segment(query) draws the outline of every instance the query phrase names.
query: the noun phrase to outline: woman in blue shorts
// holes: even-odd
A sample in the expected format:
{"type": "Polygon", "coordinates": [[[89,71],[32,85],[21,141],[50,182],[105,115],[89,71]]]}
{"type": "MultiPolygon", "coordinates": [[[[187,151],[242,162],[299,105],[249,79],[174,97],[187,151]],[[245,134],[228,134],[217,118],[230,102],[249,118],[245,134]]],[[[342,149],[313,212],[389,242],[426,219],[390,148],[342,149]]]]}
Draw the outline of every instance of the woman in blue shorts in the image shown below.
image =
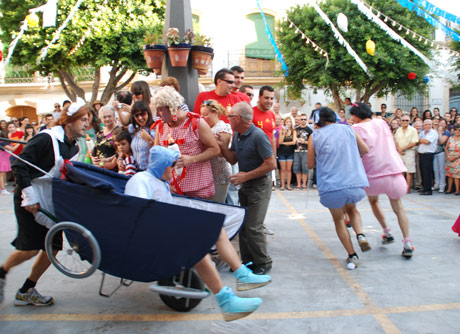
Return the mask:
{"type": "Polygon", "coordinates": [[[280,145],[277,151],[277,155],[280,166],[280,190],[285,190],[285,179],[287,179],[286,186],[287,190],[292,190],[290,186],[291,184],[292,171],[292,167],[294,159],[294,153],[297,137],[296,132],[293,128],[291,117],[287,117],[284,121],[284,125],[279,135],[279,141],[280,145]]]}
{"type": "Polygon", "coordinates": [[[354,250],[349,233],[344,222],[344,208],[350,218],[350,222],[357,234],[358,242],[363,252],[371,249],[362,231],[361,218],[355,204],[367,195],[363,189],[369,185],[360,155],[368,153],[368,147],[353,131],[348,125],[336,124],[338,118],[335,112],[328,108],[323,107],[314,113],[314,121],[317,129],[309,139],[307,161],[308,168],[317,167],[317,184],[321,204],[329,209],[334,221],[337,234],[348,254],[347,263],[347,268],[353,269],[358,265],[359,259],[354,250]]]}

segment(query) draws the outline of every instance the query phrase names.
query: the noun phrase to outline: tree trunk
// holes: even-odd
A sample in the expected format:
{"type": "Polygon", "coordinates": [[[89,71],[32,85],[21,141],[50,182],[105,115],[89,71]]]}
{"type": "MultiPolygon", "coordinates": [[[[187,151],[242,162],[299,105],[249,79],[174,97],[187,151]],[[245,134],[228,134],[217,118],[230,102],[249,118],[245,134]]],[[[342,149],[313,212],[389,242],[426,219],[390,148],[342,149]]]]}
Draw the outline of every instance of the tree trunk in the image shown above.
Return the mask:
{"type": "Polygon", "coordinates": [[[361,98],[361,89],[357,89],[359,88],[355,89],[355,95],[356,93],[355,101],[361,102],[362,101],[361,98]]]}
{"type": "Polygon", "coordinates": [[[76,100],[76,96],[73,92],[68,89],[70,88],[68,88],[63,75],[62,75],[60,71],[56,73],[57,74],[59,78],[61,85],[64,91],[67,96],[71,101],[75,101],[76,100]]]}
{"type": "Polygon", "coordinates": [[[337,86],[332,84],[331,83],[330,88],[334,101],[335,110],[338,112],[342,107],[341,99],[340,98],[339,94],[339,90],[337,86]]]}
{"type": "Polygon", "coordinates": [[[95,78],[92,87],[92,94],[90,104],[92,105],[97,99],[98,92],[100,85],[100,80],[101,76],[100,67],[96,67],[94,73],[95,78]]]}
{"type": "Polygon", "coordinates": [[[80,87],[78,85],[74,78],[73,74],[63,69],[59,69],[59,75],[60,79],[63,78],[65,82],[67,87],[71,92],[71,96],[70,96],[66,93],[69,97],[73,97],[72,101],[76,101],[76,97],[80,97],[84,100],[86,101],[85,95],[85,91],[80,87]]]}
{"type": "Polygon", "coordinates": [[[363,102],[367,103],[369,101],[370,97],[376,93],[380,90],[381,90],[384,85],[383,81],[379,83],[371,83],[366,87],[365,92],[362,98],[363,102]]]}
{"type": "Polygon", "coordinates": [[[128,70],[125,66],[120,71],[120,66],[119,68],[116,62],[113,66],[110,72],[109,80],[102,94],[101,100],[103,104],[106,104],[111,98],[114,93],[115,92],[125,87],[133,80],[136,75],[136,72],[133,72],[128,79],[118,86],[118,84],[121,80],[128,70]]]}

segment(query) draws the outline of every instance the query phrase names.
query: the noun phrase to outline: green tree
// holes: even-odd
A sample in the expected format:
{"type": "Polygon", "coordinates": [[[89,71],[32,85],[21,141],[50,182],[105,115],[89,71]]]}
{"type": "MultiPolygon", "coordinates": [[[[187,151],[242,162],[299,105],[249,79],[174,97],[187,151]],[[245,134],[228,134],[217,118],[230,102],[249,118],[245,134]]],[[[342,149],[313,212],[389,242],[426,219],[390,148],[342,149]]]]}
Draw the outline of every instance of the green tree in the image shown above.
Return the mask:
{"type": "MultiPolygon", "coordinates": [[[[453,62],[454,66],[459,73],[457,75],[458,81],[456,86],[460,88],[460,57],[451,57],[451,59],[453,62]]],[[[460,53],[460,42],[457,42],[453,40],[450,43],[450,47],[452,50],[460,53]]],[[[460,30],[459,29],[455,29],[456,32],[460,34],[460,30]]]]}
{"type": "MultiPolygon", "coordinates": [[[[46,57],[37,65],[41,49],[47,46],[58,29],[70,13],[77,0],[59,0],[57,11],[56,27],[42,28],[41,23],[35,27],[29,27],[17,45],[11,60],[11,64],[28,65],[32,72],[38,71],[45,76],[51,73],[59,78],[61,84],[67,96],[73,101],[78,96],[84,98],[85,91],[80,87],[76,77],[77,71],[83,67],[88,67],[94,68],[94,80],[90,102],[94,102],[98,97],[98,92],[101,81],[101,68],[105,66],[110,67],[108,82],[99,99],[106,104],[115,91],[124,87],[134,78],[137,71],[146,69],[142,48],[144,35],[147,31],[157,30],[162,31],[165,7],[165,0],[89,0],[83,1],[73,18],[61,33],[59,38],[50,48],[46,57]],[[74,48],[82,40],[81,46],[74,48]]],[[[29,9],[38,7],[43,4],[43,0],[0,0],[0,11],[4,14],[0,21],[1,37],[6,48],[18,33],[22,22],[28,13],[29,9]]]]}
{"type": "MultiPolygon", "coordinates": [[[[303,40],[294,28],[290,28],[287,20],[280,23],[277,35],[280,45],[280,49],[289,68],[289,75],[285,79],[295,93],[300,94],[306,82],[316,88],[324,89],[332,94],[335,104],[339,107],[339,97],[344,88],[351,88],[356,90],[356,99],[367,102],[372,95],[382,96],[388,93],[394,93],[401,92],[406,95],[410,95],[425,88],[424,76],[429,72],[429,67],[417,56],[392,38],[376,24],[370,21],[357,7],[349,1],[339,0],[327,0],[318,5],[336,26],[338,13],[344,13],[348,19],[348,32],[340,32],[368,67],[369,76],[365,73],[351,55],[349,55],[345,47],[339,44],[330,28],[317,13],[314,8],[308,5],[299,6],[290,9],[287,13],[288,18],[296,25],[312,40],[323,49],[328,52],[330,61],[326,69],[326,58],[322,56],[303,40]],[[366,42],[369,38],[376,43],[375,56],[366,53],[366,42]],[[415,80],[409,80],[407,74],[414,71],[417,76],[415,80]]],[[[366,2],[389,17],[421,35],[430,38],[434,35],[434,29],[424,20],[392,0],[374,0],[366,2]]],[[[398,31],[399,26],[392,27],[389,20],[389,26],[425,55],[429,57],[431,45],[405,34],[405,30],[398,31]]]]}

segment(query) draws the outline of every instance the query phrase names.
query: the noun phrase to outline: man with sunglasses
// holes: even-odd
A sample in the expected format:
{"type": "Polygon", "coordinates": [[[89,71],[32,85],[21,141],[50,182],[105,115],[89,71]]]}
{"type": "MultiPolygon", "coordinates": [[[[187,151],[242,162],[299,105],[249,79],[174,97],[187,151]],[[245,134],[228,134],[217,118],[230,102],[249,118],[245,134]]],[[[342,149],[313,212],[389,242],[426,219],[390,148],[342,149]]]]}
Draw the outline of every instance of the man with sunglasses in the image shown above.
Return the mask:
{"type": "Polygon", "coordinates": [[[300,125],[294,129],[297,133],[297,145],[295,149],[294,156],[293,172],[296,176],[297,185],[296,190],[307,190],[308,172],[307,159],[308,141],[309,137],[313,132],[309,125],[308,127],[307,120],[307,114],[300,114],[300,125]]]}
{"type": "Polygon", "coordinates": [[[254,98],[253,86],[249,85],[242,85],[239,89],[239,91],[247,95],[252,102],[252,100],[253,96],[254,98]]]}
{"type": "Polygon", "coordinates": [[[401,157],[407,169],[406,174],[407,189],[407,193],[410,193],[410,187],[412,183],[413,175],[416,171],[415,153],[416,147],[419,140],[417,131],[414,127],[410,126],[410,119],[409,115],[403,115],[401,119],[401,127],[397,129],[394,137],[397,150],[401,157]]]}
{"type": "MultiPolygon", "coordinates": [[[[200,115],[201,104],[202,105],[204,101],[211,100],[215,100],[225,108],[225,109],[230,110],[233,105],[239,102],[244,101],[250,103],[249,97],[245,94],[240,93],[236,94],[232,94],[233,89],[235,84],[235,79],[233,71],[229,69],[225,68],[217,72],[214,78],[214,83],[216,86],[215,90],[203,92],[199,93],[196,99],[194,107],[193,112],[200,115]]],[[[229,123],[228,118],[224,115],[220,118],[227,123],[229,123]]]]}

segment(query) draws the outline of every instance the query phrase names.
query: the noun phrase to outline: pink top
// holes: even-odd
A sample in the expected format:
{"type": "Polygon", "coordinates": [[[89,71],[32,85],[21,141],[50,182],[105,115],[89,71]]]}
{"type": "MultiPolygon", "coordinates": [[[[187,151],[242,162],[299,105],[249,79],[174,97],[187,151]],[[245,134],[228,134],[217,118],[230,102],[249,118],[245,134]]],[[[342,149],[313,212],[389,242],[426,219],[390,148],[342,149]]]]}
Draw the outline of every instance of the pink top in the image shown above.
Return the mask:
{"type": "MultiPolygon", "coordinates": [[[[201,118],[195,117],[196,121],[195,126],[189,114],[182,124],[177,127],[170,128],[167,123],[163,123],[163,134],[160,130],[160,142],[163,146],[167,146],[169,134],[175,142],[179,145],[180,153],[184,155],[194,156],[199,154],[207,149],[200,141],[198,128],[201,118]]],[[[203,198],[208,198],[214,195],[214,183],[210,160],[192,164],[186,167],[185,177],[178,180],[179,186],[186,196],[192,197],[203,198]]]]}
{"type": "Polygon", "coordinates": [[[355,131],[369,147],[369,152],[362,157],[363,164],[367,175],[369,179],[374,178],[401,173],[407,171],[407,170],[396,148],[392,134],[386,121],[379,119],[373,119],[369,122],[363,122],[352,125],[355,131]]]}

